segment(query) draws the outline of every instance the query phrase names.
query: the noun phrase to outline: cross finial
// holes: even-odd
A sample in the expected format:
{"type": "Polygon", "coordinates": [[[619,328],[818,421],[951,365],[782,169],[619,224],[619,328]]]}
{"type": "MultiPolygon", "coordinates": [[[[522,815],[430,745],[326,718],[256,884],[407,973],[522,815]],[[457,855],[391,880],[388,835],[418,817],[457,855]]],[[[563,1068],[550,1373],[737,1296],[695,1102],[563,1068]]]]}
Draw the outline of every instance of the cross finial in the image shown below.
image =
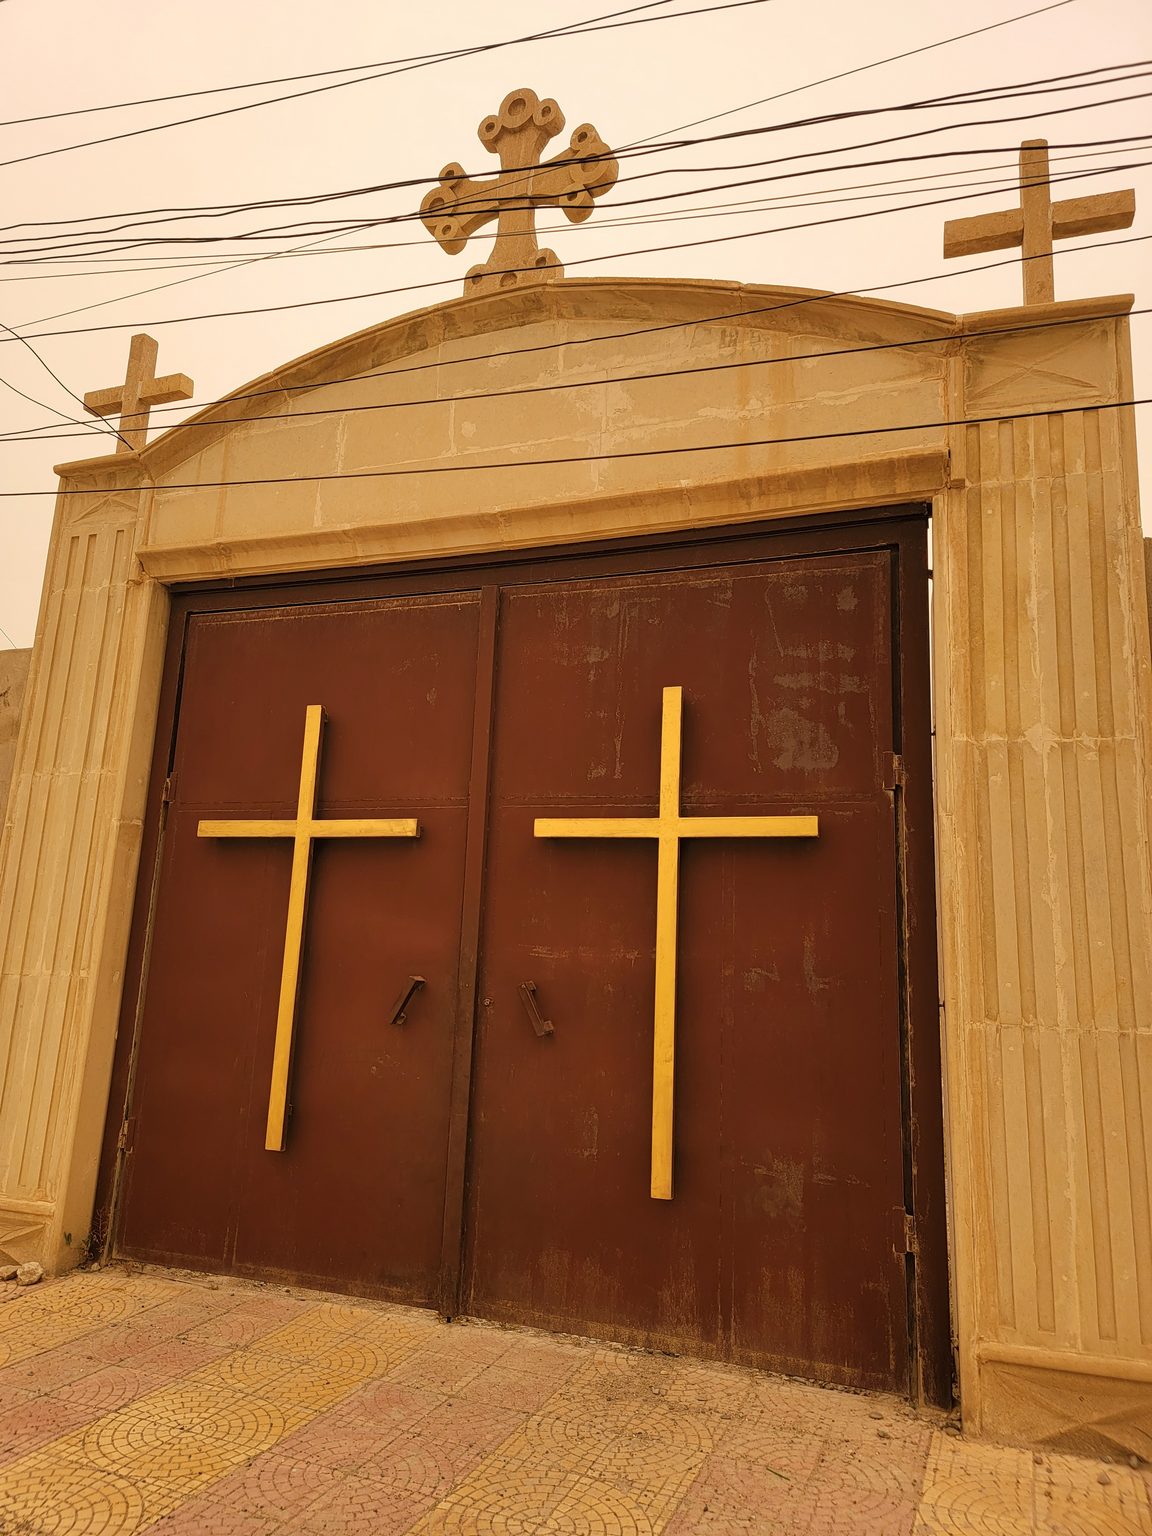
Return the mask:
{"type": "Polygon", "coordinates": [[[105,417],[120,413],[118,453],[138,452],[146,444],[150,410],[153,405],[191,398],[194,389],[193,380],[180,373],[156,378],[155,371],[159,345],[152,337],[142,333],[132,336],[125,379],[122,385],[85,394],[83,401],[85,409],[91,414],[105,417]]]}
{"type": "Polygon", "coordinates": [[[425,226],[450,256],[463,250],[470,235],[493,219],[498,219],[497,237],[489,262],[470,268],[465,280],[465,293],[501,290],[562,277],[564,269],[552,251],[539,249],[535,229],[536,208],[559,206],[571,222],[582,222],[592,213],[593,201],[611,189],[618,177],[618,164],[592,124],[583,124],[572,133],[569,149],[549,162],[539,163],[544,146],[564,128],[565,119],[554,99],[541,100],[531,89],[511,91],[497,113],[483,120],[477,133],[487,150],[500,156],[501,174],[480,180],[468,177],[460,165],[452,162],[440,172],[440,185],[425,196],[420,209],[425,226]]]}
{"type": "Polygon", "coordinates": [[[1025,306],[1054,302],[1053,240],[1125,228],[1132,224],[1135,211],[1134,191],[1128,190],[1068,199],[1054,203],[1051,199],[1048,142],[1041,139],[1023,142],[1020,153],[1020,206],[1012,210],[948,221],[944,229],[944,256],[948,258],[1021,247],[1025,306]]]}

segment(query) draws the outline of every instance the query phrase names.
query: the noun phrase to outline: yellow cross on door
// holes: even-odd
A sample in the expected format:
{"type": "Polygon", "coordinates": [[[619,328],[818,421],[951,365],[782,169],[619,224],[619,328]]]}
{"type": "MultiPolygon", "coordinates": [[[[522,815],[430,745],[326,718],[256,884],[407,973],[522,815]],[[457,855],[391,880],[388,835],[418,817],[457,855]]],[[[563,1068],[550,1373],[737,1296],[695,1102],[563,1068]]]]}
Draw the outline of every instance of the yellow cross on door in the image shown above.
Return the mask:
{"type": "Polygon", "coordinates": [[[537,818],[534,827],[536,837],[587,838],[651,838],[658,843],[652,1110],[651,1197],[657,1199],[672,1198],[676,968],[680,842],[686,838],[815,837],[818,832],[817,816],[682,816],[680,806],[682,711],[682,687],[667,687],[663,691],[659,811],[655,817],[585,818],[571,819],[537,818]]]}
{"type": "Polygon", "coordinates": [[[297,813],[295,820],[201,820],[198,825],[199,837],[246,838],[292,838],[293,854],[265,1142],[267,1151],[284,1151],[287,1098],[293,1046],[312,848],[316,838],[340,838],[419,837],[420,829],[416,819],[317,819],[315,813],[319,757],[324,716],[321,705],[307,705],[297,813]]]}

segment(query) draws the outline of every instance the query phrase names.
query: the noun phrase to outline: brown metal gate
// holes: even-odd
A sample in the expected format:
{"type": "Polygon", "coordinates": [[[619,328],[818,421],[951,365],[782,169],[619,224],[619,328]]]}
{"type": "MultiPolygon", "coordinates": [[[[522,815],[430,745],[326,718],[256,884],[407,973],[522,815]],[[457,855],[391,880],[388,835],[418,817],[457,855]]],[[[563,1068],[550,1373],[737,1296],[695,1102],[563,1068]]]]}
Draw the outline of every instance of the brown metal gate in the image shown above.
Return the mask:
{"type": "Polygon", "coordinates": [[[199,593],[178,600],[165,707],[174,729],[157,746],[154,846],[146,851],[121,1044],[109,1131],[102,1189],[119,1253],[245,1273],[281,1275],[493,1317],[759,1364],[825,1379],[948,1400],[949,1375],[932,909],[923,517],[902,520],[473,565],[255,593],[199,593]],[[314,843],[285,1150],[264,1149],[292,857],[290,841],[197,835],[204,821],[294,817],[306,709],[317,704],[327,712],[317,817],[419,819],[420,838],[322,836],[314,843]],[[679,888],[672,913],[675,965],[670,1199],[651,1194],[662,1116],[653,1106],[658,879],[670,849],[646,829],[668,798],[672,717],[683,721],[676,799],[679,888]],[[410,977],[422,977],[398,1024],[389,1018],[410,977]],[[777,836],[799,816],[814,835],[777,836]]]}

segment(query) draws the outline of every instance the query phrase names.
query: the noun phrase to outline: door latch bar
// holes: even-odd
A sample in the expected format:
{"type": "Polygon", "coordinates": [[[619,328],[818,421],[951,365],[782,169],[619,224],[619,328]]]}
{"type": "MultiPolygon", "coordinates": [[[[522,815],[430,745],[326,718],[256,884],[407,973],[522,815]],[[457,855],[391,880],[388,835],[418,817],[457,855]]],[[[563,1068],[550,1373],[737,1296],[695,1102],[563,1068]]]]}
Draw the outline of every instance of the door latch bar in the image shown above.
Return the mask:
{"type": "Polygon", "coordinates": [[[406,1020],[408,1006],[416,992],[425,984],[425,978],[421,976],[410,976],[406,985],[397,999],[391,1012],[389,1023],[393,1025],[403,1025],[406,1020]]]}
{"type": "Polygon", "coordinates": [[[552,1022],[543,1018],[541,1014],[536,1000],[537,996],[537,989],[535,983],[531,981],[521,983],[518,990],[523,1004],[533,1028],[538,1037],[543,1037],[554,1034],[554,1030],[552,1022]]]}

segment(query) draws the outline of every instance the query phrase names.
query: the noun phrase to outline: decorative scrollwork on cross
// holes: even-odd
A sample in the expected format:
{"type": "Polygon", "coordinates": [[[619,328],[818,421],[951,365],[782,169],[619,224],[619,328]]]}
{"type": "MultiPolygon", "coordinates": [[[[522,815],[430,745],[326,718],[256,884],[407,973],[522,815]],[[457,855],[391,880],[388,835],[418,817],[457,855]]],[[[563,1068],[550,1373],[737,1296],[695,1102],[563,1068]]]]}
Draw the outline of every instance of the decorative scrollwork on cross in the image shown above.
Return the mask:
{"type": "Polygon", "coordinates": [[[489,260],[468,270],[464,293],[498,291],[562,277],[564,269],[553,251],[539,248],[535,226],[537,208],[560,207],[571,223],[581,222],[590,216],[595,201],[615,186],[619,165],[593,125],[583,124],[572,133],[568,150],[545,163],[539,163],[544,146],[565,128],[565,119],[556,102],[523,88],[507,95],[497,113],[484,119],[477,132],[483,146],[500,157],[501,173],[491,178],[471,179],[457,163],[446,165],[440,174],[440,185],[425,196],[420,208],[424,225],[450,256],[462,251],[471,235],[494,219],[498,221],[496,241],[489,260]]]}

